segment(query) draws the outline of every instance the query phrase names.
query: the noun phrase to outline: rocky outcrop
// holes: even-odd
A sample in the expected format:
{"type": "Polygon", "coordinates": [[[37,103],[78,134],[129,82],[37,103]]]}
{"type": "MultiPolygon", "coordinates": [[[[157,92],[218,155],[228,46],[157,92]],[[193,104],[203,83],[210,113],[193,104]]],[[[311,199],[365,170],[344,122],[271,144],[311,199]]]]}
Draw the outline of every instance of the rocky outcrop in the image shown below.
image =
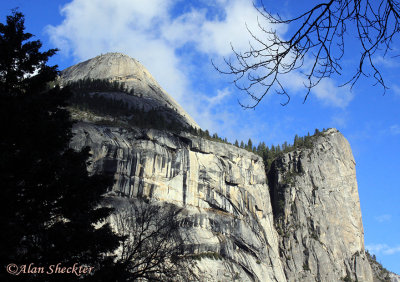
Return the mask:
{"type": "Polygon", "coordinates": [[[394,282],[400,282],[400,276],[396,274],[389,271],[378,262],[375,255],[370,255],[367,251],[367,257],[372,270],[373,276],[373,282],[387,281],[394,282]]]}
{"type": "Polygon", "coordinates": [[[186,133],[176,134],[154,130],[125,129],[101,126],[85,123],[77,123],[74,128],[75,135],[71,144],[72,148],[79,149],[85,146],[90,146],[93,154],[92,164],[89,170],[113,174],[116,180],[113,190],[117,195],[125,197],[139,197],[168,202],[184,207],[184,224],[188,248],[201,259],[197,265],[199,275],[203,281],[286,281],[278,251],[278,239],[273,224],[273,217],[262,159],[251,153],[233,146],[203,139],[186,133]],[[209,258],[208,254],[215,254],[216,259],[209,258]]]}
{"type": "Polygon", "coordinates": [[[280,236],[280,254],[288,281],[339,281],[343,279],[350,281],[373,281],[372,271],[365,253],[363,230],[356,177],[355,162],[349,145],[346,139],[336,129],[330,129],[316,137],[311,148],[298,150],[283,155],[274,162],[268,175],[275,218],[275,225],[280,236]]]}
{"type": "Polygon", "coordinates": [[[132,107],[147,109],[156,109],[162,113],[170,120],[172,116],[185,126],[191,126],[195,128],[199,128],[198,124],[189,115],[157,82],[143,65],[136,60],[124,54],[118,53],[107,53],[77,64],[66,69],[61,72],[60,83],[65,86],[68,82],[89,79],[104,79],[110,81],[117,81],[123,84],[132,95],[120,92],[101,93],[95,93],[99,95],[104,95],[109,99],[120,100],[132,107]]]}

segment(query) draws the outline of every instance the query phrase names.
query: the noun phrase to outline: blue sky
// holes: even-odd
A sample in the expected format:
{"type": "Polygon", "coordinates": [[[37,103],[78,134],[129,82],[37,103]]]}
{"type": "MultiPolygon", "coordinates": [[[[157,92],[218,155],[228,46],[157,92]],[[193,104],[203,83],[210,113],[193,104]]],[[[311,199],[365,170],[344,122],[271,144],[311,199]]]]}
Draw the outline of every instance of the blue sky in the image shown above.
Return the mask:
{"type": "MultiPolygon", "coordinates": [[[[249,0],[182,1],[162,0],[70,0],[66,1],[46,0],[9,0],[0,2],[0,21],[4,22],[11,9],[18,6],[25,15],[27,31],[33,34],[44,43],[44,48],[59,48],[60,52],[51,59],[51,64],[57,64],[63,69],[78,62],[106,52],[123,52],[137,59],[146,66],[156,79],[193,117],[203,127],[215,132],[231,141],[253,139],[253,144],[264,140],[268,145],[292,141],[295,134],[304,135],[308,132],[313,133],[315,128],[337,127],[350,142],[357,164],[357,174],[365,236],[365,245],[388,270],[400,273],[400,182],[398,177],[400,170],[399,152],[400,138],[400,100],[399,59],[376,57],[390,89],[384,96],[381,88],[372,86],[374,81],[368,78],[362,78],[351,91],[348,87],[337,88],[351,74],[360,53],[356,40],[350,41],[343,63],[343,76],[325,80],[309,97],[306,103],[302,104],[305,92],[298,73],[284,79],[291,95],[291,101],[285,108],[280,105],[286,99],[273,94],[267,96],[255,110],[242,110],[237,101],[248,102],[247,97],[230,83],[232,77],[222,75],[216,72],[209,61],[213,59],[218,65],[222,58],[230,56],[230,42],[239,50],[245,50],[250,39],[245,29],[245,23],[257,34],[261,34],[256,25],[257,14],[249,0]]],[[[294,15],[310,6],[309,1],[263,1],[268,8],[283,15],[294,15]]],[[[284,37],[287,30],[280,27],[279,34],[284,37]]],[[[394,51],[398,50],[400,42],[394,41],[394,51]]]]}

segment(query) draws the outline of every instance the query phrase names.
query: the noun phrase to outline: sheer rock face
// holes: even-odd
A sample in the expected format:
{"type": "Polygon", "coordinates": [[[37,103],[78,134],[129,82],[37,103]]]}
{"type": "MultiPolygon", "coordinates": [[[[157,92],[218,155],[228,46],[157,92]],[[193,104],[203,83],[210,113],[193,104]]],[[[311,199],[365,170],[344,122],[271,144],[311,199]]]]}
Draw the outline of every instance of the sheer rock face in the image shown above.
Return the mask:
{"type": "Polygon", "coordinates": [[[277,231],[280,235],[280,252],[282,261],[288,281],[339,281],[344,278],[350,278],[354,281],[373,281],[372,272],[365,253],[363,230],[356,177],[355,162],[349,145],[346,139],[335,129],[330,129],[316,140],[311,148],[287,153],[273,163],[268,176],[277,231]]]}
{"type": "Polygon", "coordinates": [[[107,53],[77,64],[66,69],[61,72],[61,83],[65,84],[71,81],[76,81],[86,79],[106,79],[110,81],[117,81],[123,83],[128,90],[133,90],[133,95],[128,95],[124,93],[109,93],[108,98],[122,100],[127,103],[138,108],[151,109],[159,109],[165,113],[169,119],[173,111],[176,119],[187,126],[191,126],[195,128],[199,128],[199,126],[181,106],[164,90],[161,87],[144,66],[136,60],[124,54],[118,53],[107,53]]]}
{"type": "Polygon", "coordinates": [[[198,264],[198,272],[204,281],[232,281],[237,278],[241,281],[286,281],[278,252],[278,239],[273,224],[272,212],[262,159],[256,155],[230,145],[207,140],[184,133],[179,135],[155,130],[127,130],[109,127],[103,127],[85,123],[77,123],[74,128],[75,135],[71,144],[72,148],[79,149],[85,146],[90,146],[93,154],[93,161],[90,170],[114,174],[116,180],[113,190],[121,196],[149,198],[153,200],[169,202],[184,207],[184,235],[187,239],[187,246],[196,254],[217,254],[224,259],[201,259],[198,264]]]}

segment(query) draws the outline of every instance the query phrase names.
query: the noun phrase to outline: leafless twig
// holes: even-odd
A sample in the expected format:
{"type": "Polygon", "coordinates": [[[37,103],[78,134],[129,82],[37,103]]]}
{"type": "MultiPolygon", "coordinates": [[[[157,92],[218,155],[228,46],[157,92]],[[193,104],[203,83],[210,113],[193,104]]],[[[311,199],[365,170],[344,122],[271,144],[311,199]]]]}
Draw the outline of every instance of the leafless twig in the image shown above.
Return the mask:
{"type": "Polygon", "coordinates": [[[294,18],[284,19],[277,15],[271,14],[266,8],[263,2],[261,6],[255,6],[259,13],[260,17],[273,25],[288,25],[298,27],[284,37],[277,35],[276,30],[266,28],[258,21],[258,26],[266,37],[260,38],[248,28],[254,43],[250,43],[248,50],[244,52],[238,52],[232,45],[233,60],[225,59],[226,69],[217,66],[213,63],[214,67],[221,73],[235,76],[233,82],[237,88],[246,92],[254,103],[247,105],[240,104],[246,108],[255,108],[265,96],[272,91],[286,96],[288,100],[281,104],[285,105],[290,101],[290,97],[282,81],[282,76],[299,69],[304,76],[306,92],[303,102],[307,100],[311,89],[320,83],[322,79],[330,77],[334,74],[341,75],[343,68],[342,60],[345,50],[345,40],[348,33],[348,26],[355,33],[361,47],[361,52],[358,63],[352,75],[343,85],[348,85],[352,88],[362,75],[369,77],[371,72],[375,83],[383,87],[384,92],[388,89],[381,72],[374,61],[374,55],[381,52],[384,56],[390,51],[394,40],[400,30],[400,3],[396,0],[382,0],[378,1],[366,0],[330,0],[316,5],[309,10],[294,18]]]}

